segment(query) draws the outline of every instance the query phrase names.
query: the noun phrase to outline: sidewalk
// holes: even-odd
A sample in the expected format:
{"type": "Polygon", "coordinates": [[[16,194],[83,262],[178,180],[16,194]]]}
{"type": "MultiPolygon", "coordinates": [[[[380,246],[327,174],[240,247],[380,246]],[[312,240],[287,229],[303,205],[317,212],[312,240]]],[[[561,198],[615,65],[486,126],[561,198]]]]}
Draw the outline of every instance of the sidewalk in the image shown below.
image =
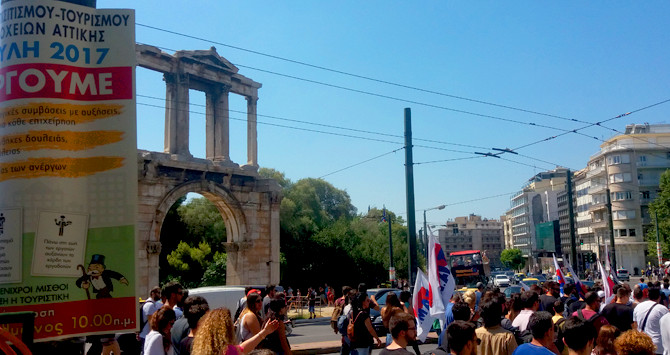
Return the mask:
{"type": "MultiPolygon", "coordinates": [[[[339,353],[341,348],[341,340],[332,340],[330,341],[326,341],[309,343],[295,344],[291,344],[291,349],[293,354],[300,355],[322,354],[335,353],[339,353]]],[[[312,323],[328,323],[331,319],[328,317],[321,317],[314,319],[302,319],[293,321],[297,324],[306,325],[312,323]]],[[[430,332],[424,344],[437,344],[437,334],[434,332],[430,332]]],[[[382,338],[383,341],[386,338],[382,338]]]]}

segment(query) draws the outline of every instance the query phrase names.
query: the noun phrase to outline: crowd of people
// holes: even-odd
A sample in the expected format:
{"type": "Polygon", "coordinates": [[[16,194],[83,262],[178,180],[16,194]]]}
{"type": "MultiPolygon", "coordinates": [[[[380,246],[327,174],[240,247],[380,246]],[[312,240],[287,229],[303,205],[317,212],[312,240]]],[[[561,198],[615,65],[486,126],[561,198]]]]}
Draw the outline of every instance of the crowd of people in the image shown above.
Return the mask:
{"type": "Polygon", "coordinates": [[[179,283],[169,282],[161,288],[156,287],[151,290],[150,297],[144,304],[141,311],[141,331],[138,336],[142,353],[146,355],[240,355],[254,352],[263,355],[272,354],[291,355],[291,349],[285,332],[287,303],[285,293],[275,292],[275,285],[269,285],[265,288],[264,297],[259,289],[246,288],[245,296],[238,301],[238,308],[234,314],[227,308],[210,309],[206,299],[199,296],[189,296],[179,283]]]}
{"type": "MultiPolygon", "coordinates": [[[[487,289],[481,284],[474,297],[468,292],[462,295],[455,293],[447,307],[446,330],[440,335],[438,348],[430,352],[431,355],[453,354],[458,355],[506,355],[576,355],[637,355],[670,354],[670,314],[668,300],[670,293],[669,281],[666,277],[662,282],[645,282],[643,278],[632,288],[626,284],[615,285],[612,300],[606,300],[604,292],[597,283],[591,290],[571,284],[565,285],[562,295],[560,285],[552,280],[540,287],[536,285],[527,290],[508,298],[496,288],[487,289]]],[[[390,349],[401,355],[410,352],[390,349]]],[[[391,320],[390,329],[394,334],[391,320]]]]}

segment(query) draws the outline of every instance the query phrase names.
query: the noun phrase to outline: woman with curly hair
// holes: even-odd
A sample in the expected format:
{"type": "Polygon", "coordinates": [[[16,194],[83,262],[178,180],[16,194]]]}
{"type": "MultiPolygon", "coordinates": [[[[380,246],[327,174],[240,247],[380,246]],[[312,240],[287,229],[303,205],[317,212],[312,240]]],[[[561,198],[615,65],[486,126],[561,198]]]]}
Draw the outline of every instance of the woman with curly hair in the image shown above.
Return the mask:
{"type": "Polygon", "coordinates": [[[171,330],[176,318],[175,312],[171,308],[164,307],[155,312],[150,322],[151,328],[151,332],[147,334],[145,341],[143,350],[145,355],[171,355],[175,353],[171,343],[171,330]]]}
{"type": "Polygon", "coordinates": [[[614,342],[614,346],[617,355],[654,355],[656,348],[651,338],[645,333],[635,330],[628,330],[620,335],[614,342]]]}
{"type": "Polygon", "coordinates": [[[254,350],[257,345],[268,335],[276,330],[279,326],[279,321],[275,321],[267,322],[263,328],[255,335],[238,345],[235,335],[231,314],[227,308],[219,308],[209,312],[202,317],[199,324],[198,329],[193,341],[191,354],[196,355],[236,355],[247,354],[254,350]]]}
{"type": "Polygon", "coordinates": [[[614,341],[621,335],[621,331],[616,327],[612,325],[605,325],[601,327],[596,340],[596,344],[593,350],[592,355],[615,355],[617,354],[614,348],[614,341]]]}

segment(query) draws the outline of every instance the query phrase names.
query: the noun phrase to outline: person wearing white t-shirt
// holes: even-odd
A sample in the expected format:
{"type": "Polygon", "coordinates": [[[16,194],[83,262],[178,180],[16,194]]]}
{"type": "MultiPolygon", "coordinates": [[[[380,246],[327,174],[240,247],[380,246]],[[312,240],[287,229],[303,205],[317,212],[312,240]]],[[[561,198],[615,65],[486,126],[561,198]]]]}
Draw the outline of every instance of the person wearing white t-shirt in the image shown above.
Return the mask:
{"type": "Polygon", "coordinates": [[[144,346],[144,342],[148,334],[151,330],[150,323],[150,317],[159,309],[164,305],[160,302],[161,294],[161,288],[157,286],[150,291],[150,296],[142,306],[141,315],[142,322],[144,322],[144,326],[143,326],[139,335],[142,348],[144,346]]]}
{"type": "Polygon", "coordinates": [[[664,354],[664,348],[661,337],[661,328],[660,321],[662,317],[669,313],[668,309],[660,303],[660,288],[656,287],[649,287],[648,300],[639,304],[634,308],[633,317],[634,323],[639,331],[643,332],[650,336],[656,348],[656,354],[664,354]]]}
{"type": "Polygon", "coordinates": [[[661,332],[662,343],[664,350],[663,355],[670,355],[670,312],[662,317],[659,323],[661,332]]]}

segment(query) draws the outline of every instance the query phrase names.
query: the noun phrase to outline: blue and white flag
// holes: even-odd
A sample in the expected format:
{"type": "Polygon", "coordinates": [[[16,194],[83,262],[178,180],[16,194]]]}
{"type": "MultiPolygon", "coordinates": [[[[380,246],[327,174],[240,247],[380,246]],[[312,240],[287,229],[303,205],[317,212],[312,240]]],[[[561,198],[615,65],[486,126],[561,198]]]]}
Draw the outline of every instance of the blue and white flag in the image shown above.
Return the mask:
{"type": "Polygon", "coordinates": [[[578,292],[580,297],[584,297],[585,292],[584,292],[582,284],[577,274],[575,273],[567,259],[564,256],[563,260],[566,267],[574,280],[576,288],[578,292]]]}

